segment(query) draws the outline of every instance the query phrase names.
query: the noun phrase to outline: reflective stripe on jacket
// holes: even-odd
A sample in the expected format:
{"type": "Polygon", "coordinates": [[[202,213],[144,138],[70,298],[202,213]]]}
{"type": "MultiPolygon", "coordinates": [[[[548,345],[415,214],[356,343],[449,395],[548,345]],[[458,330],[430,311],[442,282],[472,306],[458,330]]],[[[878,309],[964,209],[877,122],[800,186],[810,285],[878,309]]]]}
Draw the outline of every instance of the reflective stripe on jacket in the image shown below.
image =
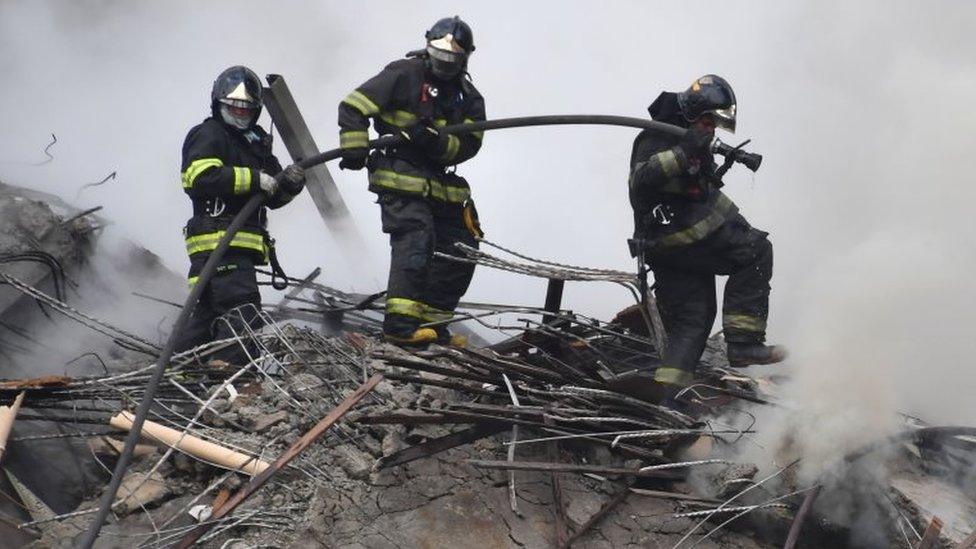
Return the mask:
{"type": "MultiPolygon", "coordinates": [[[[461,123],[486,120],[483,97],[468,80],[461,78],[455,83],[441,83],[428,78],[424,58],[409,58],[392,62],[378,74],[351,92],[339,105],[340,148],[358,148],[367,146],[370,120],[380,135],[396,134],[426,120],[439,127],[461,123]]],[[[449,135],[442,139],[439,151],[427,152],[407,144],[374,153],[370,161],[369,189],[374,192],[392,192],[421,195],[445,202],[461,203],[471,195],[467,182],[460,184],[446,173],[446,168],[463,162],[475,156],[481,147],[483,132],[473,132],[468,134],[449,135]]]]}

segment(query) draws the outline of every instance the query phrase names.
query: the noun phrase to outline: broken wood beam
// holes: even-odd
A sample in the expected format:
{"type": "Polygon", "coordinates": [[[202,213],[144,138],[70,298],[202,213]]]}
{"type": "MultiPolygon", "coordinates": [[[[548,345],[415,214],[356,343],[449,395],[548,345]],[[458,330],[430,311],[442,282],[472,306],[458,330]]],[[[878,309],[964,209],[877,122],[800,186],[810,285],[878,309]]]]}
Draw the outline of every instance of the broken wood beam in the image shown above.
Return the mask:
{"type": "Polygon", "coordinates": [[[638,468],[626,468],[567,463],[535,462],[510,462],[504,461],[471,459],[466,462],[475,467],[486,469],[516,470],[567,473],[590,473],[602,475],[622,475],[649,478],[655,478],[673,480],[684,479],[683,475],[670,471],[642,471],[638,468]]]}
{"type": "MultiPolygon", "coordinates": [[[[155,440],[165,445],[194,457],[224,468],[236,470],[252,476],[259,474],[266,470],[269,465],[260,459],[231,450],[225,447],[150,421],[146,419],[140,434],[145,437],[155,440]]],[[[133,415],[128,412],[122,412],[110,418],[109,424],[121,430],[130,431],[133,425],[133,415]]]]}
{"type": "Polygon", "coordinates": [[[933,517],[931,521],[923,534],[922,538],[916,548],[917,549],[932,549],[938,545],[941,529],[943,525],[942,521],[937,517],[933,517]]]}
{"type": "Polygon", "coordinates": [[[507,429],[507,425],[499,423],[477,424],[470,428],[424,442],[389,455],[379,459],[376,468],[381,469],[404,464],[414,460],[429,457],[441,452],[491,436],[507,429]]]}
{"type": "Polygon", "coordinates": [[[176,546],[180,549],[185,549],[191,546],[223,518],[228,515],[249,497],[259,489],[276,473],[282,469],[303,451],[321,437],[330,428],[381,382],[384,377],[380,374],[375,374],[354,392],[348,396],[344,400],[290,447],[260,474],[256,476],[222,505],[214,508],[210,519],[205,523],[201,524],[180,539],[176,546]]]}

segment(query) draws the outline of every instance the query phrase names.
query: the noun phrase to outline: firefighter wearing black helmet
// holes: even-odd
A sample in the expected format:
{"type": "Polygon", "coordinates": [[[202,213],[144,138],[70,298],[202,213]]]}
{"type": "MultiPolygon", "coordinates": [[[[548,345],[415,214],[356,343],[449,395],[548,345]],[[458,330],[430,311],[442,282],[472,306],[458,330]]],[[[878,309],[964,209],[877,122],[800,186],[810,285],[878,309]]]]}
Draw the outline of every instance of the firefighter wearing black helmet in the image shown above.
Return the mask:
{"type": "Polygon", "coordinates": [[[682,139],[646,130],[637,137],[632,150],[629,186],[635,221],[635,242],[654,274],[656,294],[669,340],[654,379],[672,388],[687,385],[702,354],[716,314],[715,275],[729,276],[725,289],[722,322],[731,366],[776,363],[787,357],[784,347],[764,345],[773,254],[767,233],[753,228],[723,192],[711,149],[715,128],[735,132],[736,100],[731,86],[719,76],[707,75],[695,80],[687,90],[679,93],[663,92],[648,109],[653,119],[689,129],[682,139]]]}
{"type": "Polygon", "coordinates": [[[427,47],[387,65],[381,72],[352,91],[339,105],[340,146],[344,155],[339,167],[357,170],[368,166],[369,190],[378,194],[384,233],[390,234],[391,258],[384,326],[385,338],[396,343],[421,345],[435,341],[462,345],[462,337],[452,337],[445,326],[421,327],[425,323],[449,320],[470,283],[474,266],[434,257],[434,251],[457,255],[455,242],[477,247],[477,237],[481,236],[467,181],[454,172],[454,167],[476,155],[482,144],[482,133],[448,135],[437,131],[442,126],[485,120],[484,100],[467,76],[467,60],[475,48],[471,28],[458,17],[441,19],[426,33],[427,47]],[[367,153],[369,121],[379,134],[403,135],[403,144],[367,153]]]}
{"type": "MultiPolygon", "coordinates": [[[[223,71],[215,80],[211,94],[211,116],[189,131],[182,148],[182,186],[192,203],[193,215],[184,228],[185,243],[190,260],[189,284],[193,286],[206,261],[231,221],[253,194],[262,193],[268,194],[267,206],[275,210],[290,202],[304,187],[304,173],[299,165],[289,166],[280,185],[273,176],[283,169],[272,151],[271,137],[257,122],[262,106],[262,85],[256,74],[245,66],[234,66],[223,71]]],[[[202,295],[178,345],[180,351],[212,340],[230,337],[247,324],[254,328],[259,327],[260,296],[256,280],[255,265],[266,264],[273,250],[266,228],[267,208],[262,207],[250,217],[232,239],[229,249],[202,295]]],[[[236,346],[215,353],[214,362],[239,363],[244,357],[242,348],[236,346]]]]}

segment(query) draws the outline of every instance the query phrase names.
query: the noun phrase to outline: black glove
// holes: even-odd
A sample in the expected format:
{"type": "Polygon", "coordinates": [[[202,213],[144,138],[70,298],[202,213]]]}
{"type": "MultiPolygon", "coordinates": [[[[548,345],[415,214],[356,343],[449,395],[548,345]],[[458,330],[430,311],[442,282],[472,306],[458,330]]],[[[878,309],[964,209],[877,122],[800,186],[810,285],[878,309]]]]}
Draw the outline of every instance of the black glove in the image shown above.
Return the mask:
{"type": "Polygon", "coordinates": [[[280,184],[282,190],[292,196],[298,195],[304,187],[305,181],[305,171],[299,164],[292,164],[284,170],[282,180],[280,184]]]}
{"type": "Polygon", "coordinates": [[[342,159],[339,165],[340,169],[360,170],[365,167],[368,155],[368,149],[363,147],[342,149],[342,159]]]}
{"type": "Polygon", "coordinates": [[[441,154],[445,148],[440,141],[447,136],[442,136],[438,130],[433,124],[423,120],[413,126],[402,131],[401,134],[414,146],[425,152],[429,156],[437,156],[441,154]]]}
{"type": "Polygon", "coordinates": [[[714,136],[714,130],[710,129],[706,129],[697,124],[693,124],[688,129],[680,141],[678,145],[689,159],[695,159],[700,160],[708,158],[710,154],[710,146],[714,136]]]}

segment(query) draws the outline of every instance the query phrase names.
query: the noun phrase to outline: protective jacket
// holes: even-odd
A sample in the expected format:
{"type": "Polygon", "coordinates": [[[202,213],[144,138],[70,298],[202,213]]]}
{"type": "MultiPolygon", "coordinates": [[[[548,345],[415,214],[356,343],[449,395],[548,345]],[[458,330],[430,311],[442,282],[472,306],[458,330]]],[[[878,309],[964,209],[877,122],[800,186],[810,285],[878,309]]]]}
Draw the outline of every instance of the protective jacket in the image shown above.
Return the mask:
{"type": "MultiPolygon", "coordinates": [[[[276,157],[272,154],[271,137],[259,126],[243,131],[230,128],[217,118],[211,117],[190,130],[184,142],[182,153],[182,182],[184,191],[192,199],[193,215],[184,228],[187,252],[193,262],[197,263],[215,249],[226,228],[252,195],[261,192],[258,173],[277,174],[282,168],[276,157]]],[[[230,242],[232,251],[246,254],[256,264],[267,264],[270,240],[266,230],[266,207],[260,207],[245,223],[230,242]]],[[[290,202],[293,196],[280,191],[266,202],[267,207],[278,208],[290,202]]]]}
{"type": "MultiPolygon", "coordinates": [[[[368,142],[368,130],[371,118],[379,135],[398,133],[423,121],[438,126],[485,120],[484,100],[470,81],[462,77],[453,82],[442,82],[429,77],[424,57],[412,57],[392,62],[378,74],[351,92],[339,105],[340,145],[343,149],[366,147],[368,142]]],[[[483,134],[479,132],[449,136],[441,142],[440,151],[426,152],[408,143],[372,153],[369,162],[369,189],[377,193],[392,192],[426,197],[448,203],[463,203],[470,197],[470,188],[465,180],[446,171],[448,167],[461,163],[473,157],[480,150],[483,134]]]]}
{"type": "MultiPolygon", "coordinates": [[[[681,138],[646,130],[638,135],[633,146],[630,165],[629,194],[635,217],[635,240],[642,244],[646,253],[667,253],[704,239],[737,214],[738,208],[720,189],[723,183],[714,175],[715,165],[711,155],[699,164],[691,163],[678,145],[681,138]]],[[[664,92],[648,109],[653,119],[684,127],[689,126],[678,110],[676,94],[664,92]]]]}

